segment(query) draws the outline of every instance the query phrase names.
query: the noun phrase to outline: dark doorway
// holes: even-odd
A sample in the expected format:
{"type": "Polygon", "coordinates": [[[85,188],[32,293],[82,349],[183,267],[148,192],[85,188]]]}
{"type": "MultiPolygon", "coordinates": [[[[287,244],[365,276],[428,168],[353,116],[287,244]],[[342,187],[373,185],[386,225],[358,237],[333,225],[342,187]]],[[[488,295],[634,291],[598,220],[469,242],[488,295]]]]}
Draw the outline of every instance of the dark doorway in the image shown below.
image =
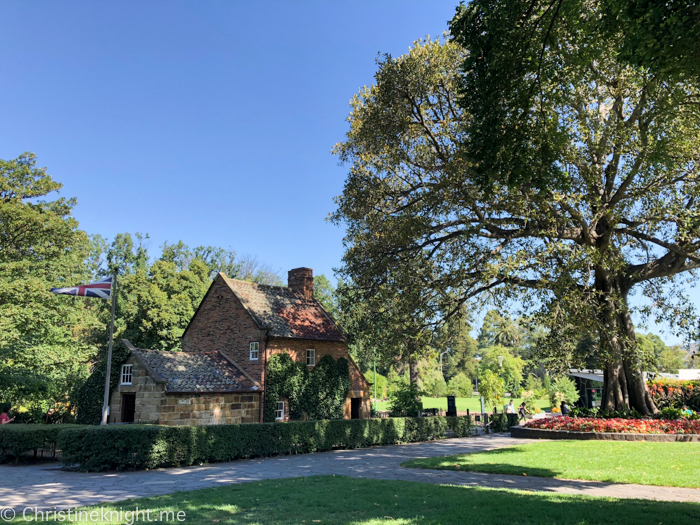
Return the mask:
{"type": "Polygon", "coordinates": [[[351,398],[351,419],[360,419],[361,398],[351,398]]]}
{"type": "Polygon", "coordinates": [[[134,422],[135,414],[135,393],[122,393],[121,418],[121,422],[125,423],[129,423],[134,422]]]}

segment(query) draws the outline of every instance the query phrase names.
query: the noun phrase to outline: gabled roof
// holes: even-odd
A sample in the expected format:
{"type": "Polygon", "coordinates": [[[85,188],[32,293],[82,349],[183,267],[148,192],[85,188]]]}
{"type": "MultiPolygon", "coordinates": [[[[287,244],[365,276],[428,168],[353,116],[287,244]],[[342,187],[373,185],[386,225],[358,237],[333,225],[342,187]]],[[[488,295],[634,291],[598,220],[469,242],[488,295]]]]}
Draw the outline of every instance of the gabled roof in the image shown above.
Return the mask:
{"type": "Polygon", "coordinates": [[[166,384],[166,393],[199,393],[248,392],[260,390],[260,385],[246,374],[233,362],[218,352],[204,352],[200,353],[186,352],[170,352],[139,349],[129,345],[132,354],[142,363],[156,382],[166,384]]]}
{"type": "Polygon", "coordinates": [[[302,294],[289,288],[283,287],[257,284],[229,278],[220,272],[219,277],[223,278],[260,329],[269,329],[268,335],[274,337],[292,338],[310,340],[337,341],[345,341],[345,337],[332,319],[316,299],[307,300],[302,294]]]}

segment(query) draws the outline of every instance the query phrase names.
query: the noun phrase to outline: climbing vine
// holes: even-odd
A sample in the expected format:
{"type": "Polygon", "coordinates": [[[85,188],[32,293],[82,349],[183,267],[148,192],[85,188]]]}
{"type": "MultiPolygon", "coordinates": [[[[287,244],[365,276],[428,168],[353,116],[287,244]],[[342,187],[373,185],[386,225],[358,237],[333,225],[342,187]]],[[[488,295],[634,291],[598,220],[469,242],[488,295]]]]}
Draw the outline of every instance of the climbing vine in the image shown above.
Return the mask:
{"type": "Polygon", "coordinates": [[[276,402],[282,398],[288,398],[290,419],[342,419],[344,407],[350,388],[349,365],[347,359],[341,358],[336,361],[329,355],[322,357],[311,371],[302,363],[296,362],[287,354],[275,354],[269,359],[266,384],[265,421],[270,422],[275,421],[276,402]]]}

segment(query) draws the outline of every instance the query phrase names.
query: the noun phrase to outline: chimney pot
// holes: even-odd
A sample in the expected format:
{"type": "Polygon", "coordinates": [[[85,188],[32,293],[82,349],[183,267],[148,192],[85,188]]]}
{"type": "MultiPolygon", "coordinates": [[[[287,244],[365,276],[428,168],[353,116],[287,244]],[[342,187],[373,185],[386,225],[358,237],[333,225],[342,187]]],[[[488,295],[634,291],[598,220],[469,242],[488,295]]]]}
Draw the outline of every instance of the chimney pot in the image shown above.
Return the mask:
{"type": "Polygon", "coordinates": [[[293,269],[288,272],[288,287],[294,291],[303,295],[307,300],[311,300],[313,297],[314,288],[313,277],[313,269],[302,267],[300,268],[293,269]]]}

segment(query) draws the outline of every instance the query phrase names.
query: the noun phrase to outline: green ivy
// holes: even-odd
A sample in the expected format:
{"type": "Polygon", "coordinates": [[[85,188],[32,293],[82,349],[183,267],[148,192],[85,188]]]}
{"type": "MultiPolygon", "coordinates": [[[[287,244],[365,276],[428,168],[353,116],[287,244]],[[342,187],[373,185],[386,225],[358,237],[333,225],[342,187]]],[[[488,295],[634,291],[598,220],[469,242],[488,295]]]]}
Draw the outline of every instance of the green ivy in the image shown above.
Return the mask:
{"type": "Polygon", "coordinates": [[[344,407],[350,388],[349,362],[343,358],[335,360],[329,355],[322,357],[311,372],[304,363],[294,361],[287,353],[273,355],[268,362],[266,382],[265,422],[275,422],[276,402],[282,398],[288,398],[290,419],[307,419],[311,420],[332,419],[342,419],[344,407]]]}
{"type": "MultiPolygon", "coordinates": [[[[102,358],[85,382],[81,384],[71,396],[75,401],[77,412],[76,423],[86,425],[99,425],[101,421],[103,404],[106,366],[106,359],[102,358]]],[[[129,358],[129,350],[121,344],[117,344],[113,349],[112,364],[110,374],[110,396],[118,384],[122,364],[129,358]]]]}

